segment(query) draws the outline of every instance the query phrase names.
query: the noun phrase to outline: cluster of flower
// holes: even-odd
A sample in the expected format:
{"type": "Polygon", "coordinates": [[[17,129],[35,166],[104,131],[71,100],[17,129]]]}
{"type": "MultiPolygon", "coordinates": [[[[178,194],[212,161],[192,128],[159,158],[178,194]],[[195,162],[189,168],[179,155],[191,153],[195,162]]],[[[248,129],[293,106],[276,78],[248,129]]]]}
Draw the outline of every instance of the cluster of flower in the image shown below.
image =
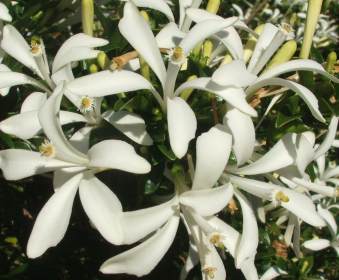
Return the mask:
{"type": "MultiPolygon", "coordinates": [[[[2,95],[6,95],[11,87],[26,84],[36,87],[39,91],[31,93],[23,102],[20,113],[0,122],[1,131],[26,140],[43,133],[47,138],[36,151],[17,149],[0,150],[0,167],[6,180],[18,180],[34,175],[52,171],[54,175],[53,185],[55,192],[42,209],[37,217],[27,245],[27,255],[31,258],[39,257],[49,248],[58,244],[65,234],[69,223],[74,199],[78,189],[83,208],[93,225],[107,241],[115,245],[141,243],[103,263],[99,271],[105,273],[126,273],[141,276],[149,273],[167,252],[175,237],[180,219],[184,223],[190,238],[189,255],[181,274],[182,280],[200,260],[203,279],[225,280],[226,272],[218,250],[226,250],[234,257],[236,266],[249,279],[259,279],[254,261],[258,245],[258,228],[256,214],[264,222],[265,212],[281,208],[278,224],[287,222],[285,240],[299,254],[299,238],[300,224],[304,222],[315,227],[330,227],[334,240],[319,239],[306,241],[303,246],[314,251],[333,246],[338,252],[337,225],[329,209],[321,206],[320,201],[326,197],[338,197],[339,167],[325,169],[325,154],[335,142],[338,120],[337,116],[331,119],[326,137],[321,144],[316,144],[314,132],[292,133],[283,136],[265,155],[256,141],[255,129],[252,119],[258,113],[249,103],[254,94],[264,86],[277,86],[294,91],[307,105],[314,117],[321,122],[325,122],[313,93],[305,87],[289,78],[279,78],[282,74],[304,70],[320,74],[337,83],[338,79],[326,72],[320,64],[308,59],[291,60],[262,71],[274,54],[292,34],[288,26],[277,27],[267,22],[259,36],[236,17],[226,19],[199,8],[201,0],[180,1],[180,18],[177,24],[166,1],[135,0],[125,3],[123,17],[119,23],[119,31],[153,71],[161,84],[162,94],[144,77],[137,73],[140,68],[139,58],[120,64],[116,60],[109,69],[77,78],[72,74],[72,64],[78,61],[96,58],[100,52],[94,49],[106,45],[108,41],[83,34],[73,35],[59,48],[50,70],[42,38],[33,40],[30,47],[18,31],[8,23],[1,30],[1,52],[14,58],[32,71],[34,77],[11,71],[5,64],[0,66],[0,86],[2,95]],[[197,120],[193,111],[181,94],[186,89],[197,89],[212,93],[228,105],[223,121],[196,138],[196,165],[190,164],[189,177],[179,172],[166,174],[177,189],[169,201],[149,208],[126,212],[115,194],[95,176],[98,172],[115,169],[138,174],[149,173],[151,164],[136,153],[132,145],[120,140],[104,140],[89,147],[90,131],[103,121],[108,122],[130,139],[141,145],[152,145],[153,141],[147,132],[145,122],[139,115],[124,111],[115,112],[110,110],[101,113],[101,104],[105,96],[126,92],[150,91],[167,117],[169,140],[172,149],[178,160],[186,155],[190,141],[196,137],[197,120]],[[193,79],[177,86],[177,76],[188,61],[189,54],[198,44],[211,37],[218,46],[208,62],[212,69],[220,59],[220,50],[228,50],[233,60],[217,67],[212,76],[193,79]],[[216,216],[235,198],[241,207],[243,219],[242,234],[216,216]],[[155,37],[148,23],[139,12],[138,6],[157,10],[166,16],[169,22],[155,37]],[[256,44],[250,55],[244,48],[237,29],[249,31],[256,44]],[[62,125],[80,122],[86,124],[68,139],[62,129],[62,125]],[[317,180],[312,182],[305,169],[313,160],[318,164],[317,180]],[[78,112],[62,111],[60,107],[64,96],[78,108],[78,112]],[[254,209],[245,192],[267,203],[254,209]],[[236,164],[228,163],[231,152],[235,154],[236,164]],[[161,53],[164,49],[168,52],[164,58],[161,53]],[[168,61],[167,70],[164,61],[168,61]]],[[[260,279],[271,279],[284,272],[272,267],[260,279]]],[[[12,19],[3,3],[0,7],[0,19],[8,22],[12,19]]],[[[271,102],[267,113],[284,93],[280,92],[271,102]]]]}

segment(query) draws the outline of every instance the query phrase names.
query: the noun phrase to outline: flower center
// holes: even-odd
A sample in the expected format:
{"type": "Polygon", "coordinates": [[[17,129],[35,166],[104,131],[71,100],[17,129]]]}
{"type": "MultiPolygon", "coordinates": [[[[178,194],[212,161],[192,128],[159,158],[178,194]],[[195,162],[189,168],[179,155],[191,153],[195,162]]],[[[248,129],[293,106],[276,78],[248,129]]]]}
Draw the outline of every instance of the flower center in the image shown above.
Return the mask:
{"type": "Polygon", "coordinates": [[[215,275],[215,273],[217,270],[217,268],[213,267],[206,267],[202,269],[202,272],[208,277],[206,278],[214,279],[215,275]]]}
{"type": "Polygon", "coordinates": [[[223,237],[218,233],[216,232],[211,234],[209,239],[212,244],[216,247],[223,249],[224,249],[224,245],[222,241],[223,239],[223,237]]]}
{"type": "Polygon", "coordinates": [[[31,43],[31,51],[33,55],[37,55],[41,53],[41,47],[38,41],[36,40],[32,40],[31,43]]]}
{"type": "Polygon", "coordinates": [[[175,63],[182,63],[184,61],[185,57],[184,52],[182,48],[177,46],[177,47],[174,48],[171,52],[171,61],[175,63]]]}
{"type": "Polygon", "coordinates": [[[47,140],[45,140],[39,147],[39,152],[40,152],[42,156],[51,157],[55,157],[56,153],[56,149],[55,148],[51,142],[47,140]]]}
{"type": "Polygon", "coordinates": [[[285,202],[285,203],[289,202],[289,197],[282,192],[283,191],[278,191],[275,195],[275,199],[280,202],[285,202]]]}
{"type": "Polygon", "coordinates": [[[286,23],[282,23],[280,26],[280,30],[287,36],[291,37],[292,39],[294,36],[294,30],[292,26],[290,24],[286,23]]]}
{"type": "Polygon", "coordinates": [[[85,97],[82,97],[80,107],[80,111],[83,113],[91,112],[95,107],[95,101],[94,99],[87,96],[83,96],[85,97]]]}

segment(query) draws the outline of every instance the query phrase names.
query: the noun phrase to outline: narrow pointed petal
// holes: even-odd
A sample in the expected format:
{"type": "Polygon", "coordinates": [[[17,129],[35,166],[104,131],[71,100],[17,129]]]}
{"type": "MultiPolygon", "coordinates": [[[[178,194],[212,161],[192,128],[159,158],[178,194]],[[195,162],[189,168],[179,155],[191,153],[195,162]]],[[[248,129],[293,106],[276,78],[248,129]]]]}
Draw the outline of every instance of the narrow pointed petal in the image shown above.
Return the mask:
{"type": "Polygon", "coordinates": [[[150,82],[140,75],[131,71],[122,70],[114,71],[110,71],[106,70],[93,74],[83,76],[74,80],[67,84],[66,90],[76,95],[82,96],[97,97],[101,97],[114,94],[125,92],[135,91],[140,90],[147,90],[154,91],[153,87],[150,82]]]}
{"type": "Polygon", "coordinates": [[[2,3],[0,3],[0,19],[3,21],[11,22],[12,20],[12,18],[6,5],[2,3]]]}
{"type": "Polygon", "coordinates": [[[238,166],[243,164],[247,162],[252,156],[254,149],[256,139],[255,138],[255,129],[251,117],[235,108],[230,107],[224,117],[223,122],[231,132],[233,139],[233,145],[232,147],[236,157],[238,166]]]}
{"type": "Polygon", "coordinates": [[[339,166],[337,166],[333,168],[329,168],[325,170],[323,177],[326,181],[327,180],[333,177],[337,177],[339,174],[339,166]]]}
{"type": "Polygon", "coordinates": [[[180,275],[180,279],[178,280],[185,280],[187,277],[189,273],[199,262],[199,257],[196,246],[190,242],[189,243],[189,249],[187,258],[183,267],[182,268],[180,275]]]}
{"type": "Polygon", "coordinates": [[[315,152],[314,157],[314,159],[316,159],[322,155],[324,155],[331,147],[335,139],[338,126],[338,117],[334,116],[331,120],[328,128],[328,132],[324,140],[315,152]]]}
{"type": "Polygon", "coordinates": [[[319,157],[315,160],[317,165],[318,176],[321,178],[322,178],[325,170],[326,160],[326,159],[325,155],[323,155],[319,157]]]}
{"type": "Polygon", "coordinates": [[[27,245],[27,254],[29,258],[36,258],[42,255],[48,248],[56,246],[61,241],[65,234],[68,226],[71,215],[74,197],[75,197],[78,186],[82,178],[82,174],[78,174],[72,178],[61,187],[58,192],[54,193],[52,196],[44,206],[40,212],[36,220],[27,245]]]}
{"type": "Polygon", "coordinates": [[[305,180],[300,178],[293,178],[292,180],[299,185],[300,185],[313,192],[315,192],[323,195],[329,197],[334,197],[335,195],[335,188],[327,186],[317,184],[310,181],[305,180]]]}
{"type": "Polygon", "coordinates": [[[211,128],[208,132],[204,133],[198,137],[196,147],[196,158],[197,156],[196,164],[194,180],[192,189],[202,189],[211,188],[217,181],[225,168],[228,161],[231,150],[232,144],[232,139],[231,135],[225,132],[225,128],[221,125],[217,125],[211,128]]]}
{"type": "Polygon", "coordinates": [[[233,25],[238,21],[238,17],[231,17],[223,20],[217,19],[210,19],[196,24],[187,34],[180,43],[180,47],[182,48],[185,55],[187,56],[194,47],[205,39],[226,28],[233,25]]]}
{"type": "MultiPolygon", "coordinates": [[[[85,49],[89,50],[88,54],[91,54],[89,49],[103,46],[109,43],[108,41],[100,38],[97,38],[81,33],[74,35],[64,42],[58,51],[53,62],[52,73],[57,72],[61,67],[65,65],[65,63],[60,61],[66,61],[65,56],[71,59],[72,55],[71,54],[77,55],[76,53],[79,48],[82,54],[85,54],[85,49]]],[[[76,61],[77,60],[72,60],[68,62],[76,61]]]]}
{"type": "Polygon", "coordinates": [[[288,166],[294,163],[296,156],[295,145],[293,139],[293,134],[288,134],[280,140],[263,156],[257,160],[253,163],[244,167],[238,169],[237,173],[246,175],[250,175],[261,174],[271,172],[288,166]]]}
{"type": "Polygon", "coordinates": [[[104,140],[93,146],[91,148],[88,152],[89,161],[89,165],[93,167],[99,168],[103,168],[116,169],[138,174],[142,174],[150,172],[151,168],[150,164],[143,158],[139,156],[131,145],[123,141],[117,140],[104,140]]]}
{"type": "Polygon", "coordinates": [[[155,37],[157,44],[159,48],[173,48],[178,45],[179,45],[180,41],[184,38],[185,34],[185,33],[180,30],[174,22],[170,22],[163,28],[160,31],[155,37]]]}
{"type": "Polygon", "coordinates": [[[42,156],[40,153],[26,150],[17,149],[1,150],[0,153],[0,167],[6,180],[18,180],[32,176],[38,174],[49,172],[60,168],[73,166],[73,164],[55,159],[42,156]]]}
{"type": "Polygon", "coordinates": [[[6,25],[3,29],[2,34],[3,36],[0,47],[8,54],[24,65],[30,69],[39,76],[43,78],[39,68],[31,52],[30,47],[23,37],[16,28],[11,25],[6,25]]]}
{"type": "Polygon", "coordinates": [[[182,158],[186,154],[190,140],[194,139],[197,126],[197,121],[193,111],[185,101],[179,97],[172,98],[167,98],[167,109],[168,129],[171,147],[174,153],[178,158],[182,158]]]}
{"type": "Polygon", "coordinates": [[[87,171],[80,183],[79,190],[80,197],[82,205],[87,215],[96,228],[107,241],[113,244],[119,245],[122,244],[123,238],[123,234],[120,222],[120,219],[122,215],[122,206],[119,200],[113,192],[103,183],[99,180],[91,173],[87,171]]]}
{"type": "Polygon", "coordinates": [[[55,90],[53,94],[46,102],[39,112],[39,117],[40,123],[45,133],[56,149],[57,157],[63,160],[77,163],[81,164],[85,164],[89,161],[86,156],[72,146],[66,138],[62,130],[60,122],[58,116],[60,109],[60,105],[63,94],[63,84],[60,84],[55,90]]]}
{"type": "Polygon", "coordinates": [[[70,142],[76,149],[85,154],[87,154],[89,149],[91,132],[92,132],[93,128],[92,126],[85,126],[74,133],[70,139],[70,142]]]}
{"type": "Polygon", "coordinates": [[[229,202],[233,195],[233,185],[228,185],[210,189],[194,190],[183,193],[180,197],[180,203],[184,205],[188,206],[194,209],[199,215],[204,216],[210,216],[215,214],[219,212],[225,208],[229,202]]]}
{"type": "Polygon", "coordinates": [[[22,113],[26,112],[39,110],[47,100],[47,95],[46,93],[38,92],[34,92],[27,96],[26,98],[23,103],[22,103],[20,112],[22,113]]]}
{"type": "Polygon", "coordinates": [[[36,86],[41,89],[44,89],[43,86],[34,79],[29,76],[26,75],[21,73],[9,71],[0,71],[0,85],[1,93],[2,95],[6,95],[8,91],[9,88],[20,85],[29,84],[36,86]]]}
{"type": "Polygon", "coordinates": [[[147,132],[145,122],[139,115],[125,111],[120,111],[116,112],[112,111],[106,111],[102,117],[108,122],[130,139],[139,144],[149,146],[153,144],[153,140],[147,132]]]}
{"type": "Polygon", "coordinates": [[[299,96],[306,104],[309,108],[312,114],[315,118],[321,122],[325,122],[324,118],[319,110],[318,100],[317,99],[313,93],[308,89],[300,84],[285,79],[277,78],[268,78],[270,79],[261,80],[257,82],[248,88],[246,91],[247,94],[250,95],[258,89],[267,86],[279,86],[286,87],[296,92],[299,96]]]}
{"type": "Polygon", "coordinates": [[[141,54],[142,56],[159,79],[162,85],[166,84],[165,83],[166,75],[166,70],[160,52],[153,34],[148,23],[143,19],[135,5],[130,2],[127,2],[124,7],[124,14],[123,18],[119,21],[119,29],[121,33],[137,52],[141,54]]]}
{"type": "Polygon", "coordinates": [[[243,60],[233,60],[232,62],[221,66],[214,72],[212,76],[212,80],[219,85],[223,86],[246,87],[252,84],[258,77],[247,71],[245,63],[243,60]]]}
{"type": "Polygon", "coordinates": [[[297,155],[295,163],[299,172],[302,176],[304,176],[307,166],[313,161],[314,157],[314,150],[312,140],[310,143],[310,139],[306,136],[309,134],[303,133],[298,135],[297,134],[296,143],[296,151],[297,155]]]}
{"type": "Polygon", "coordinates": [[[243,228],[240,242],[238,247],[236,251],[235,258],[236,265],[239,269],[243,264],[243,262],[250,258],[252,258],[256,253],[259,241],[258,228],[255,215],[253,210],[250,204],[246,198],[239,192],[235,190],[235,194],[241,206],[243,218],[243,228]]]}
{"type": "MultiPolygon", "coordinates": [[[[174,22],[175,20],[171,9],[169,5],[163,0],[135,0],[131,1],[138,7],[152,9],[160,12],[164,14],[168,19],[170,21],[174,22]]],[[[122,0],[125,1],[129,1],[127,0],[122,0]]]]}
{"type": "Polygon", "coordinates": [[[53,172],[53,187],[55,192],[59,190],[66,182],[76,175],[85,171],[86,171],[87,168],[85,167],[74,166],[72,167],[67,167],[58,169],[53,172]]]}
{"type": "Polygon", "coordinates": [[[174,95],[177,96],[183,91],[190,88],[197,89],[204,91],[212,92],[222,98],[228,103],[239,110],[246,114],[255,117],[257,116],[257,112],[248,104],[246,100],[246,96],[243,90],[239,88],[229,87],[221,87],[212,82],[210,78],[199,78],[184,83],[176,90],[174,95]]]}
{"type": "Polygon", "coordinates": [[[173,216],[164,227],[147,240],[139,245],[131,249],[113,257],[102,264],[100,271],[105,274],[109,274],[126,273],[135,275],[139,277],[150,273],[166,253],[171,245],[175,237],[177,231],[179,220],[179,216],[173,216]]]}
{"type": "Polygon", "coordinates": [[[319,251],[329,247],[330,245],[330,241],[326,239],[312,239],[314,240],[309,240],[303,243],[303,246],[308,249],[314,251],[319,251]]]}
{"type": "Polygon", "coordinates": [[[302,71],[312,71],[316,73],[318,73],[328,78],[334,82],[339,83],[339,79],[330,74],[323,68],[321,64],[320,64],[315,61],[307,59],[300,59],[296,60],[292,60],[282,64],[276,66],[267,71],[261,75],[259,77],[258,81],[264,80],[270,78],[276,77],[289,72],[302,71]]]}
{"type": "Polygon", "coordinates": [[[156,206],[143,209],[135,211],[124,212],[121,220],[121,225],[123,230],[124,240],[123,239],[124,244],[131,244],[136,242],[140,240],[145,237],[159,228],[164,224],[174,215],[178,208],[179,203],[177,197],[175,197],[167,202],[156,206]]]}
{"type": "Polygon", "coordinates": [[[278,267],[270,267],[262,276],[260,279],[261,280],[271,280],[283,274],[287,274],[287,273],[278,267]]]}
{"type": "Polygon", "coordinates": [[[319,204],[317,208],[318,210],[319,215],[324,219],[331,232],[332,236],[334,237],[337,235],[338,231],[338,229],[336,221],[333,214],[327,209],[325,208],[321,208],[323,207],[319,204]]]}

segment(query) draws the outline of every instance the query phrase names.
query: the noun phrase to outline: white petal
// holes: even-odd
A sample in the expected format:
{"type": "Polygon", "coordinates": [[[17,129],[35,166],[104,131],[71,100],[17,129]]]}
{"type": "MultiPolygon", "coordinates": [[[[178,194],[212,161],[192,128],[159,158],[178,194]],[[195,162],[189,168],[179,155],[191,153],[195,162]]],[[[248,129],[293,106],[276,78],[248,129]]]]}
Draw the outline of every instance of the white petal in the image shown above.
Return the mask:
{"type": "Polygon", "coordinates": [[[0,18],[1,20],[11,22],[12,20],[12,18],[10,14],[9,15],[9,11],[5,4],[1,3],[0,4],[0,18]]]}
{"type": "Polygon", "coordinates": [[[313,143],[310,142],[307,136],[307,134],[303,133],[299,135],[297,135],[296,142],[296,148],[297,156],[296,161],[295,163],[298,169],[299,172],[303,177],[305,173],[305,170],[310,163],[313,159],[314,158],[314,154],[313,143]]]}
{"type": "Polygon", "coordinates": [[[324,219],[328,226],[331,232],[332,236],[336,237],[335,236],[337,235],[338,229],[334,216],[328,209],[324,208],[319,204],[317,208],[318,210],[319,215],[324,219]]]}
{"type": "MultiPolygon", "coordinates": [[[[167,17],[169,21],[174,21],[174,17],[170,7],[169,6],[164,0],[132,0],[133,3],[138,7],[153,9],[158,11],[162,13],[167,17]]],[[[121,0],[124,1],[129,1],[127,0],[121,0]]]]}
{"type": "Polygon", "coordinates": [[[16,28],[11,25],[6,25],[3,29],[3,38],[1,42],[1,48],[8,54],[30,69],[42,78],[43,77],[35,60],[32,54],[29,46],[23,37],[16,28]]]}
{"type": "Polygon", "coordinates": [[[239,192],[235,190],[235,194],[241,206],[243,218],[243,228],[240,242],[238,247],[236,251],[235,258],[236,265],[238,268],[242,266],[245,260],[251,258],[255,255],[258,246],[259,240],[258,228],[255,215],[250,204],[246,198],[239,192]]]}
{"type": "Polygon", "coordinates": [[[87,215],[96,228],[107,241],[113,244],[120,245],[123,240],[123,232],[120,223],[120,218],[122,214],[122,206],[119,200],[113,192],[103,183],[92,174],[88,172],[81,181],[79,187],[79,192],[82,205],[87,215]]]}
{"type": "Polygon", "coordinates": [[[60,124],[62,125],[79,122],[83,122],[87,123],[87,119],[82,115],[77,113],[66,111],[60,111],[59,114],[60,120],[60,124]]]}
{"type": "Polygon", "coordinates": [[[317,99],[313,93],[308,89],[300,84],[285,79],[277,78],[270,78],[268,79],[262,80],[254,84],[246,90],[246,94],[250,94],[254,92],[258,89],[267,86],[279,86],[286,87],[296,92],[299,97],[302,98],[309,108],[313,116],[318,120],[322,122],[326,122],[324,118],[319,110],[318,100],[317,99]]]}
{"type": "Polygon", "coordinates": [[[145,122],[139,115],[125,111],[120,111],[116,112],[112,111],[106,111],[102,116],[102,117],[120,131],[126,136],[131,139],[135,142],[139,144],[146,145],[148,146],[154,144],[152,139],[147,132],[145,122]]]}
{"type": "Polygon", "coordinates": [[[55,159],[42,156],[41,153],[24,150],[18,149],[0,150],[0,167],[6,180],[19,180],[30,176],[47,172],[64,167],[74,166],[72,164],[55,159]]]}
{"type": "Polygon", "coordinates": [[[328,128],[328,132],[324,140],[315,152],[314,157],[314,159],[316,159],[320,156],[325,154],[331,147],[334,140],[335,140],[338,124],[338,117],[333,116],[332,118],[328,128]]]}
{"type": "Polygon", "coordinates": [[[211,128],[208,132],[204,133],[198,137],[196,147],[196,164],[194,180],[192,189],[198,189],[211,188],[217,181],[225,168],[228,161],[231,150],[232,143],[232,139],[231,135],[225,132],[225,128],[221,125],[217,125],[211,128]]]}
{"type": "Polygon", "coordinates": [[[219,212],[225,208],[229,202],[233,195],[233,186],[231,185],[209,189],[195,190],[184,192],[180,197],[180,203],[184,205],[188,206],[194,209],[199,215],[206,216],[210,216],[215,214],[219,212]]]}
{"type": "Polygon", "coordinates": [[[333,168],[329,168],[325,170],[323,177],[326,180],[330,179],[328,178],[337,177],[339,174],[339,166],[337,166],[333,168]]]}
{"type": "Polygon", "coordinates": [[[138,9],[131,2],[127,2],[124,7],[124,14],[123,18],[119,21],[119,29],[121,33],[137,52],[143,57],[150,67],[158,77],[162,85],[164,85],[166,77],[166,70],[158,47],[155,39],[149,25],[142,17],[139,13],[138,9]]]}
{"type": "Polygon", "coordinates": [[[324,221],[318,214],[312,200],[305,195],[289,189],[287,188],[278,187],[278,189],[284,193],[290,200],[287,202],[281,202],[281,206],[285,208],[294,214],[305,222],[313,226],[318,227],[322,227],[326,225],[324,221]]]}
{"type": "Polygon", "coordinates": [[[77,163],[82,164],[86,164],[88,161],[86,156],[79,151],[74,148],[68,141],[63,133],[58,115],[59,113],[61,100],[63,95],[63,84],[60,84],[55,90],[53,94],[46,102],[39,112],[39,119],[42,127],[45,133],[56,149],[57,157],[63,160],[77,163]]]}
{"type": "Polygon", "coordinates": [[[178,95],[184,90],[191,88],[211,92],[219,96],[234,107],[246,114],[255,117],[257,116],[257,112],[248,104],[246,100],[246,96],[243,90],[239,88],[225,87],[221,87],[214,83],[208,78],[199,78],[184,83],[176,90],[174,95],[178,95]]]}
{"type": "Polygon", "coordinates": [[[87,154],[89,149],[89,144],[91,132],[93,129],[93,127],[91,126],[85,126],[74,133],[70,139],[70,143],[78,150],[85,154],[87,154]]]}
{"type": "Polygon", "coordinates": [[[165,226],[147,240],[139,245],[112,258],[107,260],[100,268],[100,271],[105,274],[127,273],[135,275],[139,277],[150,273],[166,253],[171,245],[173,241],[177,231],[179,220],[178,216],[173,216],[165,226]]]}
{"type": "Polygon", "coordinates": [[[234,59],[242,59],[243,57],[243,47],[241,39],[238,32],[236,31],[234,27],[229,27],[224,30],[219,32],[215,35],[217,39],[217,40],[221,41],[223,45],[225,45],[227,49],[231,55],[234,59]]]}
{"type": "Polygon", "coordinates": [[[150,164],[143,158],[139,156],[131,145],[125,142],[118,140],[104,140],[93,146],[91,148],[88,152],[88,156],[90,160],[89,164],[93,167],[100,168],[104,168],[117,169],[133,173],[140,174],[148,173],[151,169],[150,164]]]}
{"type": "Polygon", "coordinates": [[[53,185],[54,191],[58,191],[67,181],[76,175],[81,172],[86,171],[87,168],[85,167],[81,167],[75,166],[77,167],[67,167],[58,169],[53,172],[53,185]]]}
{"type": "Polygon", "coordinates": [[[330,241],[325,239],[312,239],[314,240],[309,240],[303,243],[303,246],[308,249],[314,251],[319,251],[329,247],[330,245],[330,241]]]}
{"type": "Polygon", "coordinates": [[[339,83],[339,79],[330,74],[326,71],[324,69],[321,64],[320,64],[315,61],[307,59],[299,59],[297,60],[292,60],[282,64],[280,64],[270,69],[261,75],[259,77],[258,81],[270,78],[276,77],[283,74],[290,72],[299,71],[312,71],[320,74],[323,75],[328,78],[337,83],[339,83]]]}
{"type": "Polygon", "coordinates": [[[0,94],[5,95],[7,94],[8,88],[15,86],[27,84],[30,84],[36,86],[41,89],[45,89],[43,86],[34,79],[29,76],[26,75],[21,73],[9,71],[1,71],[0,74],[0,88],[2,93],[0,94]]]}
{"type": "Polygon", "coordinates": [[[258,280],[259,278],[256,267],[254,262],[255,258],[255,256],[252,256],[252,257],[245,260],[240,267],[241,270],[246,280],[258,280]]]}
{"type": "Polygon", "coordinates": [[[334,197],[335,195],[335,188],[327,186],[317,184],[310,181],[305,180],[300,178],[293,178],[292,180],[299,185],[300,185],[313,192],[314,192],[330,197],[334,197]]]}
{"type": "MultiPolygon", "coordinates": [[[[61,61],[65,61],[65,57],[71,58],[72,54],[77,55],[76,52],[79,48],[81,53],[85,54],[85,53],[84,49],[88,48],[88,52],[92,48],[103,46],[109,43],[107,42],[109,41],[99,38],[95,38],[82,33],[80,33],[71,37],[63,43],[63,44],[58,51],[53,62],[53,73],[57,72],[65,63],[61,61]]],[[[77,61],[75,60],[70,60],[73,61],[77,61]]]]}
{"type": "Polygon", "coordinates": [[[76,95],[83,96],[96,97],[100,97],[124,92],[128,92],[132,91],[143,90],[143,89],[153,91],[153,87],[150,82],[140,75],[131,71],[122,70],[114,71],[110,71],[106,70],[93,74],[83,76],[74,80],[67,84],[66,90],[76,95]]]}
{"type": "Polygon", "coordinates": [[[140,240],[159,228],[164,224],[174,215],[178,208],[178,201],[177,197],[175,197],[167,202],[156,206],[143,209],[135,211],[124,212],[121,220],[121,224],[123,231],[124,238],[123,243],[126,244],[131,244],[135,242],[140,240]]]}
{"type": "Polygon", "coordinates": [[[227,112],[224,117],[223,122],[231,132],[233,139],[233,145],[232,147],[236,157],[238,166],[243,164],[251,158],[253,153],[256,139],[255,138],[255,131],[253,123],[251,117],[235,108],[230,108],[227,112]]]}
{"type": "Polygon", "coordinates": [[[231,63],[225,64],[221,66],[213,73],[212,78],[213,81],[222,86],[223,86],[246,87],[250,85],[258,78],[254,75],[248,71],[247,71],[245,63],[243,60],[233,60],[231,63]]]}
{"type": "Polygon", "coordinates": [[[196,24],[187,34],[180,43],[179,47],[180,46],[183,50],[186,56],[189,54],[189,53],[196,45],[212,35],[232,25],[238,21],[238,17],[231,17],[223,20],[217,19],[212,19],[201,22],[196,24]]]}
{"type": "Polygon", "coordinates": [[[332,144],[333,147],[338,148],[339,148],[339,140],[334,140],[332,144]]]}
{"type": "Polygon", "coordinates": [[[240,168],[236,171],[240,174],[248,175],[261,174],[271,172],[285,167],[293,164],[296,158],[295,144],[294,143],[292,134],[287,134],[280,140],[263,156],[250,165],[240,168]]]}
{"type": "Polygon", "coordinates": [[[178,158],[182,158],[186,154],[190,140],[194,139],[197,126],[197,121],[193,111],[185,101],[179,97],[172,98],[167,98],[167,109],[168,129],[171,147],[174,153],[178,158]]]}
{"type": "Polygon", "coordinates": [[[70,220],[74,198],[80,182],[82,178],[82,174],[78,174],[72,178],[61,187],[58,192],[54,193],[52,196],[44,206],[40,212],[36,220],[27,245],[27,257],[34,258],[41,256],[48,248],[56,246],[61,241],[65,234],[70,220]]]}
{"type": "Polygon", "coordinates": [[[158,46],[160,48],[173,48],[178,45],[182,39],[185,35],[185,33],[180,30],[174,22],[169,22],[166,26],[162,28],[155,38],[158,46]]]}
{"type": "Polygon", "coordinates": [[[283,274],[287,274],[286,272],[282,270],[278,267],[270,267],[269,269],[265,271],[265,272],[260,279],[261,280],[271,280],[283,274]]]}
{"type": "Polygon", "coordinates": [[[32,111],[39,110],[46,101],[47,99],[47,95],[46,93],[38,92],[34,92],[27,96],[26,98],[22,104],[20,112],[22,113],[32,111]]]}

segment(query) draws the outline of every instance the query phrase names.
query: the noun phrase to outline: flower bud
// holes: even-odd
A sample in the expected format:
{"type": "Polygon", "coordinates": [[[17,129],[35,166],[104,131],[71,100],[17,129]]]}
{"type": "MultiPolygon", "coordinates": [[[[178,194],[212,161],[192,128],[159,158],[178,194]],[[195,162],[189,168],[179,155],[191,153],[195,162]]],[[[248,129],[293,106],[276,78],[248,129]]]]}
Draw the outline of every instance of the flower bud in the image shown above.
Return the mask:
{"type": "MultiPolygon", "coordinates": [[[[180,97],[185,100],[189,100],[188,99],[192,93],[194,91],[192,90],[194,89],[190,88],[188,89],[187,89],[181,92],[180,97]]],[[[195,75],[190,76],[187,80],[187,81],[191,81],[197,79],[197,76],[195,75]]]]}
{"type": "Polygon", "coordinates": [[[301,50],[300,54],[300,58],[305,59],[309,58],[311,48],[314,34],[316,29],[316,27],[320,13],[323,0],[309,0],[308,3],[307,15],[305,29],[303,41],[301,50]]]}
{"type": "Polygon", "coordinates": [[[101,50],[97,56],[97,63],[102,70],[108,69],[108,68],[110,64],[109,58],[107,56],[105,52],[102,51],[101,50]]]}
{"type": "Polygon", "coordinates": [[[93,63],[93,65],[92,63],[89,67],[89,72],[93,74],[93,73],[97,73],[99,70],[97,65],[93,63]]]}
{"type": "Polygon", "coordinates": [[[294,55],[297,49],[297,44],[295,40],[291,40],[287,42],[278,50],[278,51],[268,64],[266,70],[267,70],[273,67],[281,64],[290,60],[294,55]]]}
{"type": "MultiPolygon", "coordinates": [[[[244,48],[244,55],[243,57],[245,62],[248,62],[252,55],[257,41],[257,38],[256,38],[252,35],[251,34],[244,48]]],[[[253,31],[259,35],[261,34],[263,30],[265,25],[264,24],[260,24],[262,25],[257,26],[255,30],[253,31]]]]}
{"type": "Polygon", "coordinates": [[[82,22],[83,32],[88,35],[93,36],[94,15],[94,5],[93,0],[82,0],[82,22]]]}
{"type": "Polygon", "coordinates": [[[329,53],[327,57],[326,67],[326,71],[330,73],[333,73],[334,67],[336,63],[337,59],[337,55],[336,52],[333,51],[329,53]]]}
{"type": "Polygon", "coordinates": [[[220,6],[220,0],[209,0],[209,1],[206,8],[207,11],[214,14],[217,14],[218,11],[220,6]]]}
{"type": "Polygon", "coordinates": [[[203,53],[202,57],[205,58],[207,58],[208,61],[212,53],[213,49],[213,44],[211,40],[206,40],[203,45],[203,53]]]}

